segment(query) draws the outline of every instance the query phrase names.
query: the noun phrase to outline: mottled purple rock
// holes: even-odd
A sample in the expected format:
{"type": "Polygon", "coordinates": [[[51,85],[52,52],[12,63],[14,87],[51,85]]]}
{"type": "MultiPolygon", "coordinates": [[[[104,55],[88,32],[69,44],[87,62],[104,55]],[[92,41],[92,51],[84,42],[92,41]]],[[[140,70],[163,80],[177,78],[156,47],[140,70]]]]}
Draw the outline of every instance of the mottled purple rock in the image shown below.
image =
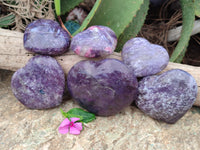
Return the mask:
{"type": "Polygon", "coordinates": [[[151,44],[150,42],[143,38],[137,37],[138,38],[134,38],[126,42],[124,46],[123,45],[122,56],[123,62],[130,68],[133,70],[134,74],[138,77],[142,77],[156,74],[163,70],[168,64],[169,60],[169,56],[167,51],[161,46],[155,44],[151,44]]]}
{"type": "Polygon", "coordinates": [[[196,98],[197,94],[197,85],[195,79],[188,73],[182,70],[177,69],[173,69],[173,70],[168,71],[160,75],[156,75],[143,78],[139,83],[139,95],[137,100],[136,101],[136,105],[145,113],[155,119],[166,122],[167,123],[174,123],[180,119],[192,106],[196,98]]]}
{"type": "Polygon", "coordinates": [[[35,21],[34,21],[27,26],[25,31],[24,34],[24,46],[26,50],[37,53],[47,55],[58,55],[62,54],[67,51],[70,43],[70,37],[68,33],[62,28],[60,26],[56,21],[45,19],[39,19],[35,21]]]}
{"type": "Polygon", "coordinates": [[[103,57],[108,55],[114,52],[115,49],[117,44],[117,38],[113,30],[112,31],[109,27],[103,26],[91,26],[86,30],[82,32],[79,33],[73,37],[71,42],[70,49],[74,51],[77,54],[81,56],[88,57],[103,57]]]}
{"type": "Polygon", "coordinates": [[[83,107],[89,111],[97,115],[104,116],[108,116],[113,115],[119,112],[124,108],[130,105],[135,99],[137,95],[137,89],[138,83],[136,78],[128,68],[127,66],[120,61],[115,59],[105,59],[98,61],[82,61],[74,65],[68,74],[67,81],[68,88],[73,98],[83,107]]]}
{"type": "Polygon", "coordinates": [[[27,62],[26,66],[18,70],[14,73],[12,77],[11,84],[12,90],[16,98],[23,104],[27,107],[33,109],[43,109],[52,108],[57,106],[61,104],[62,100],[63,93],[65,88],[65,78],[64,73],[61,67],[55,59],[50,57],[51,56],[36,56],[32,58],[31,58],[28,63],[27,62]]]}

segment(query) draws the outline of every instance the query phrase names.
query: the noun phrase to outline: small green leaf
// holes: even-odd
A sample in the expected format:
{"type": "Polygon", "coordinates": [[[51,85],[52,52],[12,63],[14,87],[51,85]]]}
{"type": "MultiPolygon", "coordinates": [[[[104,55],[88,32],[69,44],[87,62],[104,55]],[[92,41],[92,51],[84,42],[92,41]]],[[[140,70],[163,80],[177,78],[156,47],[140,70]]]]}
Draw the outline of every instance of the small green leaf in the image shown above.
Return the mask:
{"type": "Polygon", "coordinates": [[[97,118],[95,116],[93,113],[89,113],[89,112],[83,110],[83,109],[78,108],[74,108],[70,110],[66,113],[68,117],[73,118],[71,117],[76,117],[81,119],[78,121],[82,122],[87,123],[92,121],[97,118]]]}
{"type": "Polygon", "coordinates": [[[78,118],[80,118],[81,121],[83,118],[82,116],[74,114],[69,114],[65,112],[61,109],[60,110],[61,112],[64,117],[69,119],[73,117],[78,118]]]}
{"type": "Polygon", "coordinates": [[[65,118],[68,118],[66,111],[65,113],[61,108],[60,110],[62,114],[65,118]]]}
{"type": "Polygon", "coordinates": [[[59,16],[61,15],[61,10],[60,6],[61,8],[60,1],[61,0],[54,0],[55,9],[56,11],[56,15],[59,16]]]}
{"type": "Polygon", "coordinates": [[[183,22],[182,27],[181,36],[177,45],[174,51],[171,56],[170,60],[171,62],[175,62],[180,63],[185,55],[190,38],[191,33],[193,28],[193,26],[195,19],[194,2],[193,0],[180,0],[180,2],[182,10],[182,16],[183,22]]]}
{"type": "Polygon", "coordinates": [[[77,6],[82,2],[84,2],[84,0],[60,0],[61,2],[61,15],[63,15],[67,12],[69,12],[69,11],[77,6]]]}
{"type": "Polygon", "coordinates": [[[195,0],[195,15],[199,17],[200,17],[200,0],[195,0]]]}
{"type": "Polygon", "coordinates": [[[15,21],[15,15],[11,13],[7,15],[0,18],[0,27],[8,27],[8,26],[13,24],[15,21]]]}

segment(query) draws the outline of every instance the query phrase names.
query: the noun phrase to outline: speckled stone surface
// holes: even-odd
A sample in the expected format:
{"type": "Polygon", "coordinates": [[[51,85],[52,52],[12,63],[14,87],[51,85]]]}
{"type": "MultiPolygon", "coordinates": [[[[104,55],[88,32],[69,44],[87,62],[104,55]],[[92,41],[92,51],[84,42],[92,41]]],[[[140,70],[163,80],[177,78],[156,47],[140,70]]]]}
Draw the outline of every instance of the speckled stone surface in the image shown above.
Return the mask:
{"type": "Polygon", "coordinates": [[[124,44],[122,51],[122,59],[125,64],[128,65],[129,68],[133,70],[134,74],[138,77],[143,77],[156,74],[163,70],[167,65],[169,61],[169,56],[167,51],[166,50],[166,49],[159,45],[153,44],[152,44],[148,41],[145,39],[140,37],[136,37],[136,38],[131,39],[124,44]]]}
{"type": "Polygon", "coordinates": [[[92,26],[90,27],[84,31],[79,33],[73,37],[71,42],[70,49],[80,56],[89,57],[103,57],[108,55],[114,52],[115,49],[117,44],[117,38],[113,30],[112,31],[109,27],[103,26],[92,26]]]}
{"type": "Polygon", "coordinates": [[[114,116],[106,117],[99,117],[94,121],[88,124],[79,136],[69,134],[63,135],[59,134],[58,129],[59,125],[64,119],[59,110],[61,108],[66,111],[72,108],[79,107],[73,100],[66,101],[60,106],[53,109],[43,110],[30,110],[23,106],[12,94],[10,86],[11,77],[12,73],[0,70],[0,145],[0,149],[3,150],[92,150],[128,150],[132,149],[137,150],[193,150],[199,150],[200,144],[199,140],[200,130],[200,108],[193,108],[186,113],[179,121],[172,125],[157,121],[149,117],[133,106],[128,107],[118,114],[114,116]]]}
{"type": "Polygon", "coordinates": [[[70,37],[66,31],[55,21],[46,19],[39,19],[35,21],[34,21],[27,26],[25,31],[24,34],[24,46],[26,50],[37,53],[47,55],[58,55],[62,54],[67,51],[70,43],[70,37]]]}
{"type": "Polygon", "coordinates": [[[39,55],[41,56],[36,56],[30,59],[26,65],[26,66],[16,71],[12,77],[11,84],[12,90],[17,99],[23,104],[29,108],[34,109],[45,109],[55,107],[59,105],[62,101],[63,94],[65,87],[65,77],[63,69],[61,67],[55,59],[49,56],[45,56],[39,55]]]}
{"type": "Polygon", "coordinates": [[[168,123],[174,123],[178,120],[191,108],[195,101],[197,94],[197,85],[195,79],[188,73],[182,70],[178,69],[174,69],[166,72],[160,75],[156,75],[143,78],[139,83],[139,95],[137,100],[136,101],[137,106],[144,112],[150,116],[156,119],[167,122],[168,123]]]}
{"type": "Polygon", "coordinates": [[[127,66],[120,61],[116,59],[103,59],[105,60],[93,61],[88,60],[79,62],[72,67],[68,74],[67,79],[67,86],[73,98],[83,107],[89,111],[97,115],[103,116],[107,116],[114,115],[120,111],[124,108],[128,106],[136,99],[138,92],[137,87],[138,89],[138,82],[136,78],[128,68],[127,66]]]}

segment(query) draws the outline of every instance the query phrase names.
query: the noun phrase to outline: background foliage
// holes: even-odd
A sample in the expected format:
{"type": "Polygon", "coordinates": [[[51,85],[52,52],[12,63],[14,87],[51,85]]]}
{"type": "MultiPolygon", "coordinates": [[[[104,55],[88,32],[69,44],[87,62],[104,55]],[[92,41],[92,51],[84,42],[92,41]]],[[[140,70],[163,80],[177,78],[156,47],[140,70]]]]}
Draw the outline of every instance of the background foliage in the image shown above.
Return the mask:
{"type": "MultiPolygon", "coordinates": [[[[132,38],[136,36],[140,30],[143,24],[147,14],[149,6],[149,1],[145,0],[128,0],[124,1],[118,0],[97,0],[93,8],[81,26],[73,35],[73,36],[80,32],[84,30],[88,27],[92,25],[104,25],[109,27],[114,30],[118,38],[118,43],[116,51],[120,52],[125,42],[132,38]]],[[[171,56],[170,61],[179,63],[182,61],[185,54],[193,27],[193,24],[195,20],[195,15],[200,16],[200,0],[180,0],[182,11],[182,16],[183,24],[181,36],[177,45],[172,55],[171,56]]],[[[74,0],[73,3],[69,0],[66,0],[65,3],[67,7],[66,8],[62,7],[61,11],[62,12],[67,12],[62,10],[63,9],[68,11],[75,6],[81,2],[80,0],[74,0]]],[[[59,2],[61,3],[64,1],[62,0],[59,2]]]]}
{"type": "MultiPolygon", "coordinates": [[[[114,30],[118,38],[118,44],[116,50],[118,52],[120,52],[125,42],[131,38],[136,37],[144,24],[148,12],[150,1],[154,4],[158,1],[156,0],[128,0],[124,1],[120,0],[97,0],[94,5],[83,22],[80,26],[75,22],[68,22],[64,25],[68,28],[73,32],[72,36],[76,35],[77,33],[81,32],[87,28],[92,25],[104,25],[109,27],[114,30]]],[[[5,0],[0,1],[0,7],[4,6],[8,7],[10,12],[4,15],[0,15],[0,28],[9,28],[11,27],[17,30],[21,30],[25,29],[25,25],[38,18],[42,18],[51,19],[55,18],[52,13],[47,13],[51,10],[55,9],[56,15],[62,18],[71,12],[74,8],[87,1],[95,1],[95,0],[36,0],[30,0],[29,6],[26,1],[14,0],[9,1],[5,0]],[[23,18],[20,21],[19,16],[23,18]]],[[[200,0],[179,0],[182,10],[182,29],[181,36],[176,47],[171,55],[170,61],[180,63],[185,55],[189,41],[191,38],[191,34],[193,27],[194,22],[196,17],[200,17],[200,0]]],[[[171,0],[162,0],[162,2],[166,2],[171,0]]],[[[65,24],[66,20],[62,19],[65,24]]],[[[158,6],[161,2],[160,0],[158,6]]]]}

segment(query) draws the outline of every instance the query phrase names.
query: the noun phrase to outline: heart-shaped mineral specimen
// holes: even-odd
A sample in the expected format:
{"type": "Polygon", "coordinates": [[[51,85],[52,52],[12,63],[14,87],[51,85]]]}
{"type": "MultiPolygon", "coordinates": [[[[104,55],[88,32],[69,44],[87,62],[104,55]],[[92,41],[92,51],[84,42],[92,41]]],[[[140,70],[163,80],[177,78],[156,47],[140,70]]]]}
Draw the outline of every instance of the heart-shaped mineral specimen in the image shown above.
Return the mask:
{"type": "Polygon", "coordinates": [[[117,43],[117,38],[113,30],[112,31],[109,27],[103,26],[91,26],[86,30],[84,31],[79,33],[73,37],[71,42],[70,49],[74,51],[77,54],[81,56],[88,57],[103,57],[110,54],[115,50],[117,43]]]}
{"type": "Polygon", "coordinates": [[[123,62],[131,69],[133,70],[134,74],[138,77],[142,77],[156,74],[163,70],[167,65],[169,61],[169,56],[167,51],[162,46],[154,44],[151,44],[150,42],[143,38],[137,37],[138,38],[134,38],[126,42],[124,46],[123,45],[122,56],[123,62]]]}
{"type": "Polygon", "coordinates": [[[27,62],[26,66],[18,70],[14,73],[12,77],[11,84],[12,90],[16,98],[23,104],[27,107],[33,109],[45,109],[54,107],[60,105],[65,87],[65,78],[64,73],[61,67],[55,59],[50,57],[51,56],[36,56],[32,58],[31,58],[28,63],[27,62]]]}
{"type": "Polygon", "coordinates": [[[174,69],[166,72],[160,75],[156,75],[143,78],[139,83],[139,95],[137,100],[136,101],[136,105],[145,113],[155,119],[166,122],[167,123],[174,123],[182,117],[192,106],[196,98],[197,94],[197,85],[195,79],[188,73],[182,70],[176,69],[174,69]]]}
{"type": "Polygon", "coordinates": [[[35,21],[34,21],[27,26],[24,33],[24,46],[26,50],[37,53],[47,55],[57,55],[62,54],[67,51],[71,40],[69,34],[63,29],[61,27],[56,21],[45,19],[39,19],[35,21]]]}
{"type": "Polygon", "coordinates": [[[137,95],[137,89],[138,83],[136,78],[133,74],[128,68],[127,66],[120,61],[115,59],[103,59],[105,60],[95,61],[88,60],[86,61],[82,61],[74,65],[69,72],[67,78],[67,85],[70,92],[73,98],[83,107],[89,111],[97,115],[104,116],[108,116],[113,115],[119,112],[124,108],[130,105],[135,99],[137,95]]]}

